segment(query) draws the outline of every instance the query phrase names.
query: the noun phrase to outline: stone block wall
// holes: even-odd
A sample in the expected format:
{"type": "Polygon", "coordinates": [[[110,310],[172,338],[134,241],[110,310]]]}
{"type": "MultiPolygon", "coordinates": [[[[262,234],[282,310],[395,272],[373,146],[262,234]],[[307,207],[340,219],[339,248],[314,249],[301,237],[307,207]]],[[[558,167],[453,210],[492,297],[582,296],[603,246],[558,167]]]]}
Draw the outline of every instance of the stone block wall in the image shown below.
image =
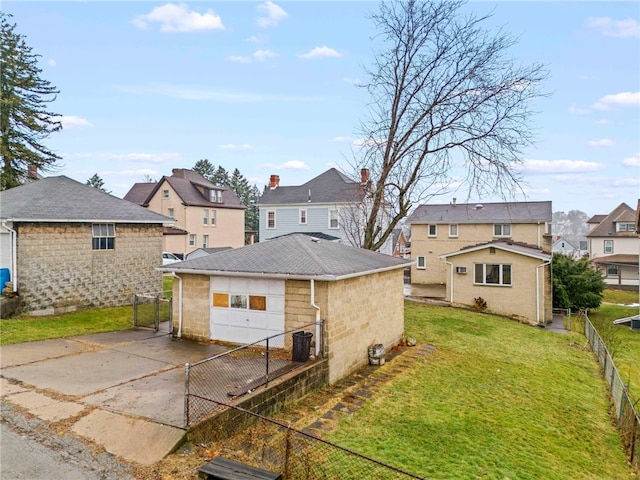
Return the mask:
{"type": "MultiPolygon", "coordinates": [[[[210,327],[210,277],[205,275],[187,274],[178,274],[182,280],[182,314],[183,322],[181,336],[200,341],[209,341],[211,336],[210,327]]],[[[179,289],[180,287],[180,280],[174,280],[173,285],[173,309],[174,329],[178,329],[180,301],[179,289]]]]}
{"type": "Polygon", "coordinates": [[[51,314],[63,311],[70,311],[80,307],[104,307],[128,305],[132,303],[134,293],[162,291],[162,275],[154,269],[161,264],[162,241],[162,226],[141,224],[115,224],[115,250],[92,251],[92,223],[21,223],[14,226],[17,233],[18,288],[22,309],[37,314],[51,314]]]}

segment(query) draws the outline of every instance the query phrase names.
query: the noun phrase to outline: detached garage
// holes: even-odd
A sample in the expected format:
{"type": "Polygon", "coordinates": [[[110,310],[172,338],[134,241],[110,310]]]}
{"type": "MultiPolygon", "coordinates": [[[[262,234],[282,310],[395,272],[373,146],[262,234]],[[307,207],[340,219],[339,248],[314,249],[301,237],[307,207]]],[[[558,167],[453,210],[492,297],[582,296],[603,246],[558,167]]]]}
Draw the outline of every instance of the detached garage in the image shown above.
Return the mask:
{"type": "Polygon", "coordinates": [[[321,320],[325,322],[325,355],[329,362],[329,376],[332,383],[368,362],[368,346],[381,343],[387,349],[398,344],[404,333],[403,270],[411,261],[298,234],[293,234],[267,241],[161,267],[159,271],[174,274],[174,322],[177,326],[176,335],[202,340],[216,340],[242,344],[250,343],[321,320]]]}

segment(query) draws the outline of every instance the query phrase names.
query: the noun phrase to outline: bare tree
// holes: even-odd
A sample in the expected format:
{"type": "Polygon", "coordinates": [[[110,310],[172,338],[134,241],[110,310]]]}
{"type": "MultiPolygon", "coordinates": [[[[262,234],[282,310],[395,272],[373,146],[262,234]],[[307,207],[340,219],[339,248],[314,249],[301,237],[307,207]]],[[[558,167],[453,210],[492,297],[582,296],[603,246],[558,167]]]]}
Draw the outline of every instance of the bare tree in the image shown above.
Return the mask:
{"type": "Polygon", "coordinates": [[[400,220],[406,216],[414,203],[421,202],[445,191],[451,184],[458,167],[465,172],[457,187],[482,192],[513,193],[522,183],[515,167],[520,163],[522,148],[533,143],[532,131],[528,123],[531,114],[530,101],[545,94],[539,90],[548,73],[542,64],[520,66],[506,53],[517,41],[501,30],[493,31],[483,25],[490,15],[479,16],[462,12],[465,1],[420,1],[382,2],[378,13],[371,15],[383,47],[375,54],[373,64],[366,72],[368,79],[364,85],[372,97],[368,115],[360,127],[365,142],[355,156],[354,168],[370,169],[372,182],[366,216],[363,247],[376,250],[384,243],[400,220]],[[392,211],[389,223],[381,223],[381,212],[390,207],[392,211]]]}

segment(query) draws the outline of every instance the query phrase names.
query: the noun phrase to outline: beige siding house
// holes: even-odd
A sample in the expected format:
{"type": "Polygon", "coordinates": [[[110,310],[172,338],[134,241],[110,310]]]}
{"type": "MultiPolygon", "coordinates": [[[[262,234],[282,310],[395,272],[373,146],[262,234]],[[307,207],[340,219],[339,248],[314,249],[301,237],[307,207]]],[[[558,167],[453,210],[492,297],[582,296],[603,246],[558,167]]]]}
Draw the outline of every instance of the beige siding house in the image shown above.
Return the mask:
{"type": "Polygon", "coordinates": [[[319,239],[303,234],[293,234],[237,249],[228,250],[162,267],[160,271],[174,274],[174,321],[178,335],[203,340],[215,339],[240,344],[249,343],[322,320],[325,326],[325,354],[329,364],[329,380],[333,383],[368,362],[368,347],[381,343],[388,349],[398,344],[404,333],[403,271],[409,261],[374,252],[319,239]]]}
{"type": "Polygon", "coordinates": [[[443,295],[448,278],[448,269],[443,254],[455,251],[470,246],[498,240],[506,240],[528,244],[547,252],[551,252],[551,242],[550,227],[552,219],[552,210],[551,202],[513,202],[466,204],[447,204],[421,205],[408,217],[407,222],[411,229],[411,257],[415,262],[411,268],[411,283],[441,287],[443,295]]]}
{"type": "Polygon", "coordinates": [[[587,223],[590,228],[587,234],[589,252],[589,256],[597,267],[605,276],[605,281],[609,286],[630,287],[638,286],[639,278],[639,269],[640,237],[636,231],[636,224],[637,212],[630,207],[626,203],[622,203],[607,215],[594,215],[587,223]]]}
{"type": "Polygon", "coordinates": [[[529,245],[500,240],[462,249],[441,256],[447,266],[446,299],[453,304],[486,308],[487,312],[508,316],[526,323],[537,324],[546,324],[552,320],[551,254],[529,245]]]}
{"type": "Polygon", "coordinates": [[[162,232],[164,223],[171,224],[171,219],[63,176],[45,178],[0,193],[0,244],[3,248],[1,268],[9,270],[13,293],[19,296],[21,309],[36,314],[52,314],[89,306],[104,307],[130,304],[134,293],[162,291],[162,277],[155,268],[162,264],[162,232]]]}
{"type": "Polygon", "coordinates": [[[189,253],[200,248],[229,247],[236,248],[244,245],[245,233],[244,213],[245,208],[234,192],[227,187],[216,186],[194,171],[186,169],[173,169],[171,176],[166,176],[156,183],[136,183],[123,198],[174,219],[175,226],[164,230],[164,251],[171,252],[183,258],[189,253]]]}

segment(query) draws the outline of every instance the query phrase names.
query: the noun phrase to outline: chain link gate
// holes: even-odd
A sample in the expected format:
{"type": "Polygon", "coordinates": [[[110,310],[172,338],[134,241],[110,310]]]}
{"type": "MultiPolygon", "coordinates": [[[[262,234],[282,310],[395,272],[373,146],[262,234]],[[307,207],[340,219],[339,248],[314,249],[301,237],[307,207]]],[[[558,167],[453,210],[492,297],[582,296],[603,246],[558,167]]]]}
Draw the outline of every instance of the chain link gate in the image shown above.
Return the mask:
{"type": "Polygon", "coordinates": [[[165,296],[163,291],[156,293],[146,293],[134,294],[133,303],[133,323],[134,327],[152,328],[156,331],[160,331],[160,323],[169,322],[168,332],[173,332],[172,317],[172,299],[165,296]]]}

